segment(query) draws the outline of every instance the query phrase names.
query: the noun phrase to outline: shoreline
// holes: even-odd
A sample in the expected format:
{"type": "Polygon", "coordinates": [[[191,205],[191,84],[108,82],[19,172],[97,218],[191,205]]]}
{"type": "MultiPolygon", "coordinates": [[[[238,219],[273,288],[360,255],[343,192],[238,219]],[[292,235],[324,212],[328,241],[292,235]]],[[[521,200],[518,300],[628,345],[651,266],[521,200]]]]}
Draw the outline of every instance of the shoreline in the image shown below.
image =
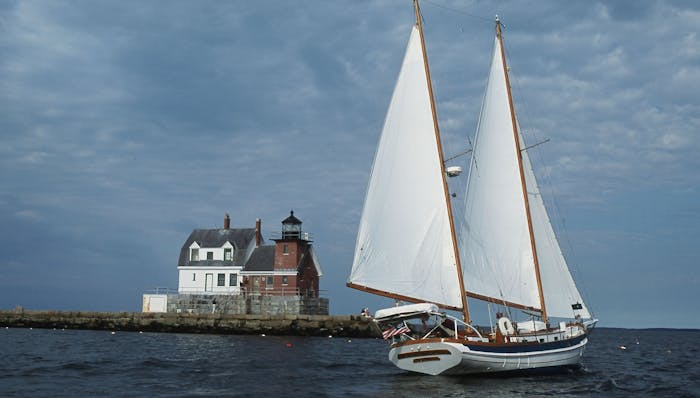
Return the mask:
{"type": "Polygon", "coordinates": [[[268,315],[163,313],[117,312],[55,311],[25,310],[0,310],[0,327],[58,329],[99,330],[170,333],[219,334],[236,334],[245,335],[264,334],[286,336],[330,336],[364,338],[381,338],[381,332],[371,318],[355,315],[268,315]]]}

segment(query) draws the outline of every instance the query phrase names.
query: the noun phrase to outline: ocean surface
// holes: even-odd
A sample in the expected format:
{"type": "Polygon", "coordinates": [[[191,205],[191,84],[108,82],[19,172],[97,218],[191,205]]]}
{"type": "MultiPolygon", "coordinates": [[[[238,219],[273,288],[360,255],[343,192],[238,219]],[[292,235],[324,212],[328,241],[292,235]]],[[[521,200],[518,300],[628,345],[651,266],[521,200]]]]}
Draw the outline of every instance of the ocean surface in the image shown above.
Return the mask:
{"type": "Polygon", "coordinates": [[[388,345],[380,339],[364,339],[301,337],[247,336],[140,333],[95,331],[2,328],[0,332],[0,397],[237,397],[291,396],[340,397],[588,397],[648,396],[659,397],[700,397],[700,331],[664,330],[596,329],[591,336],[581,369],[560,374],[519,377],[464,377],[426,376],[406,373],[394,367],[387,359],[388,345]]]}

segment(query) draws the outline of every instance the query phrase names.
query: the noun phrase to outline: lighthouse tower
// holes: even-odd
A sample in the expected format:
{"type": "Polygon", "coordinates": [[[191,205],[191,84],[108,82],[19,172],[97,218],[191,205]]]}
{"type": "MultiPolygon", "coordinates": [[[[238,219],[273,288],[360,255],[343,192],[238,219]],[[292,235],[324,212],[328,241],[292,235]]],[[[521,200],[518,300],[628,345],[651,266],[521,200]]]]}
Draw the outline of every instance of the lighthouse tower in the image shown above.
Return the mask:
{"type": "Polygon", "coordinates": [[[276,242],[274,268],[275,271],[291,270],[296,270],[298,264],[302,256],[307,252],[310,241],[303,239],[302,234],[302,221],[294,216],[294,211],[292,210],[287,218],[282,221],[282,228],[281,237],[273,240],[276,242]]]}
{"type": "Polygon", "coordinates": [[[287,218],[282,221],[282,228],[281,237],[275,240],[274,271],[276,275],[275,282],[275,289],[296,288],[298,295],[314,297],[318,294],[318,270],[314,267],[315,259],[311,247],[312,242],[309,238],[309,234],[302,232],[302,221],[297,218],[292,210],[287,218]]]}

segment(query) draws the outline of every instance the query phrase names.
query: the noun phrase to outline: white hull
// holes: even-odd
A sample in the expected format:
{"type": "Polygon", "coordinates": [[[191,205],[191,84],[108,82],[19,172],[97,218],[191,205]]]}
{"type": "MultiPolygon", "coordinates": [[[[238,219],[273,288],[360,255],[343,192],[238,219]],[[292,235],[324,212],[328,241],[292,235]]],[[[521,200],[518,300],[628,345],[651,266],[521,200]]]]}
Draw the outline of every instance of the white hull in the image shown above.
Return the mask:
{"type": "Polygon", "coordinates": [[[409,371],[433,375],[444,374],[470,374],[533,370],[549,368],[570,367],[578,365],[588,340],[586,335],[569,341],[565,341],[524,346],[510,345],[483,345],[471,344],[452,339],[434,339],[416,340],[406,343],[394,345],[389,353],[389,358],[397,367],[409,371]]]}

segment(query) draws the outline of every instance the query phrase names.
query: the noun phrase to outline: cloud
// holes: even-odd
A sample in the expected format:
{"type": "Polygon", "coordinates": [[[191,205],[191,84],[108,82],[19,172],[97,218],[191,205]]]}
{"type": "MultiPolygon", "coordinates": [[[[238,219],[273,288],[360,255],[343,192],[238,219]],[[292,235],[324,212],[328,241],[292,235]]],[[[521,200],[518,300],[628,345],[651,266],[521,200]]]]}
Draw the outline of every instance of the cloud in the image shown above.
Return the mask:
{"type": "Polygon", "coordinates": [[[40,220],[41,219],[40,215],[36,212],[31,210],[22,210],[15,212],[15,216],[28,221],[35,222],[40,220]]]}
{"type": "MultiPolygon", "coordinates": [[[[274,231],[292,207],[314,234],[326,274],[322,287],[331,291],[335,311],[356,311],[345,304],[358,298],[344,287],[354,248],[355,234],[374,151],[413,19],[412,7],[391,2],[315,3],[311,6],[282,2],[253,3],[187,2],[128,4],[117,2],[40,3],[25,1],[0,5],[0,222],[7,226],[0,237],[9,253],[25,252],[39,223],[56,258],[55,268],[72,274],[61,280],[70,286],[82,272],[106,286],[100,275],[116,278],[111,266],[126,271],[119,276],[130,292],[177,281],[174,266],[179,248],[191,229],[218,226],[225,211],[231,212],[235,225],[249,226],[262,216],[265,231],[274,231]]],[[[620,232],[614,240],[624,250],[626,237],[637,236],[645,228],[623,219],[623,229],[599,218],[600,229],[585,223],[596,214],[608,214],[622,202],[644,214],[655,214],[638,195],[673,191],[690,202],[698,196],[700,109],[697,96],[700,70],[699,12],[694,3],[675,2],[628,6],[615,4],[478,3],[466,14],[460,2],[422,3],[427,47],[446,155],[465,151],[475,130],[493,41],[493,15],[499,14],[506,25],[505,36],[519,120],[530,144],[551,138],[532,155],[545,192],[556,194],[573,229],[620,232]]],[[[15,257],[1,261],[21,265],[30,273],[47,271],[41,260],[15,257]]],[[[115,292],[119,309],[140,301],[115,292]]],[[[592,245],[585,248],[602,256],[614,248],[592,245]]],[[[672,222],[660,217],[655,228],[670,232],[672,222]]],[[[695,210],[680,202],[683,218],[695,210]]],[[[450,188],[461,198],[460,182],[450,188]]],[[[0,304],[17,301],[0,295],[0,304]]],[[[466,170],[468,157],[458,159],[466,170]]],[[[690,225],[687,235],[699,233],[690,225]]]]}

